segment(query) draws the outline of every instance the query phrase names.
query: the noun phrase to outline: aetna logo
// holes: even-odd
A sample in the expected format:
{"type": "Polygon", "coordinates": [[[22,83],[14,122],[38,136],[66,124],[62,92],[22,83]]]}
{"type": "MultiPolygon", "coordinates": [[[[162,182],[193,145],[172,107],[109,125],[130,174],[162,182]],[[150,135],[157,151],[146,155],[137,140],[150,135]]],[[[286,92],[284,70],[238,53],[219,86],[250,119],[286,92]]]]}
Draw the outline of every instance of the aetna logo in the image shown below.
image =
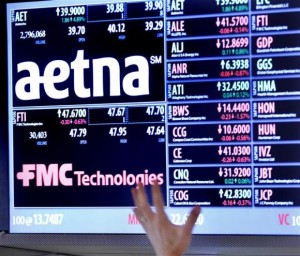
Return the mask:
{"type": "Polygon", "coordinates": [[[124,169],[121,173],[113,174],[104,174],[99,171],[91,174],[88,174],[84,171],[73,171],[73,165],[70,163],[60,165],[55,163],[56,164],[51,164],[47,167],[46,165],[42,164],[26,164],[22,165],[22,170],[16,174],[16,178],[22,181],[22,186],[25,187],[34,186],[39,187],[74,186],[72,185],[83,186],[132,186],[138,183],[142,183],[146,185],[153,184],[156,179],[159,184],[163,184],[164,180],[163,178],[164,174],[162,173],[154,174],[156,173],[150,173],[147,169],[142,172],[137,174],[129,173],[124,169]]]}
{"type": "Polygon", "coordinates": [[[17,65],[17,69],[18,73],[25,71],[29,76],[20,78],[16,83],[15,88],[16,96],[21,100],[36,100],[41,98],[40,93],[40,86],[43,86],[47,96],[53,99],[63,99],[69,97],[69,88],[61,84],[69,79],[72,69],[74,81],[74,92],[78,98],[100,97],[104,97],[104,72],[109,72],[109,96],[121,96],[121,87],[126,95],[131,96],[136,96],[149,95],[149,64],[146,58],[142,56],[130,56],[124,59],[124,63],[119,64],[118,60],[112,57],[106,57],[89,60],[84,58],[84,50],[78,50],[75,58],[70,64],[63,60],[53,60],[47,64],[42,75],[38,63],[30,61],[22,62],[17,65]],[[92,62],[92,67],[93,81],[92,85],[85,85],[85,70],[90,68],[92,62]],[[120,64],[127,68],[131,66],[136,66],[135,71],[128,72],[121,78],[120,64]]]}

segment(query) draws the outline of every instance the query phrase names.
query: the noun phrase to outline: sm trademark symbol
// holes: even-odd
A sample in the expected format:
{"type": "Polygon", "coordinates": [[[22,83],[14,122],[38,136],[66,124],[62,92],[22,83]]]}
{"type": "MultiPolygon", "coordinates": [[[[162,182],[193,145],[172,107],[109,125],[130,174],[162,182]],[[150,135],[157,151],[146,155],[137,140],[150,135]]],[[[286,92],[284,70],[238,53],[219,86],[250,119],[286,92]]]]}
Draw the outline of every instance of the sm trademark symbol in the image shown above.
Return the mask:
{"type": "Polygon", "coordinates": [[[153,64],[161,64],[162,62],[162,56],[160,55],[161,56],[156,56],[154,55],[150,57],[150,63],[153,64]]]}

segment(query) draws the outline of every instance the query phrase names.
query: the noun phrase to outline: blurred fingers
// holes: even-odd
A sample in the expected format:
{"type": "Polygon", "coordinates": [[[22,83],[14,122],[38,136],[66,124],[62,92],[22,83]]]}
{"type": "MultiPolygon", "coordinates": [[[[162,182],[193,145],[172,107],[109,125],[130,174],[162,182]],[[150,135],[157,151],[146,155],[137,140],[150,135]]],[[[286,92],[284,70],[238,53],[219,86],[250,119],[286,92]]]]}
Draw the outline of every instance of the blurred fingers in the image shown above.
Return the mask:
{"type": "Polygon", "coordinates": [[[139,183],[137,186],[137,187],[131,189],[131,193],[134,201],[134,203],[137,208],[138,215],[141,216],[139,217],[145,216],[145,218],[149,218],[151,217],[153,213],[149,204],[148,201],[143,184],[139,183]]]}
{"type": "Polygon", "coordinates": [[[151,192],[152,192],[153,203],[156,208],[157,213],[161,216],[163,216],[165,215],[164,208],[164,203],[162,195],[160,188],[160,187],[157,181],[156,180],[152,186],[151,192]]]}
{"type": "Polygon", "coordinates": [[[186,234],[190,234],[192,231],[195,224],[200,213],[200,208],[199,206],[195,206],[191,211],[184,226],[184,229],[186,234]]]}

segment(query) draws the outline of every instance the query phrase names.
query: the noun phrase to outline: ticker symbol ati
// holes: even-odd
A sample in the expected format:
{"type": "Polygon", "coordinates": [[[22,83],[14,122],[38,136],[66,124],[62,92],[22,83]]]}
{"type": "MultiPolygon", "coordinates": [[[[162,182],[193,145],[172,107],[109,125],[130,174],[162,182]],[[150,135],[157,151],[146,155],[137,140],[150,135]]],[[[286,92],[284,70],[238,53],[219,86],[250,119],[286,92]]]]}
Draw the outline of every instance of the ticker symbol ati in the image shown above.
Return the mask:
{"type": "Polygon", "coordinates": [[[172,87],[172,95],[183,95],[184,93],[184,85],[182,84],[174,84],[172,87]]]}

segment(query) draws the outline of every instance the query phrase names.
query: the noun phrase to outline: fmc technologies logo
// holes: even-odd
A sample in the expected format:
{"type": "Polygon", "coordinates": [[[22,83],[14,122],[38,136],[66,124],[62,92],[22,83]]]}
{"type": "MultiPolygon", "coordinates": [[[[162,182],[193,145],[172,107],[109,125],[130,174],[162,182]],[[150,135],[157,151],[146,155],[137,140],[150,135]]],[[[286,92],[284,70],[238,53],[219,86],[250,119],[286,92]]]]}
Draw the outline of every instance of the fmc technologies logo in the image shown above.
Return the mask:
{"type": "Polygon", "coordinates": [[[105,174],[98,170],[94,173],[91,174],[84,171],[73,171],[73,163],[66,163],[61,165],[54,163],[47,166],[44,164],[22,164],[22,171],[16,173],[16,179],[22,181],[22,187],[28,187],[32,186],[41,187],[74,186],[74,185],[81,186],[127,186],[125,185],[133,186],[138,183],[142,183],[145,185],[153,184],[156,179],[160,185],[164,183],[164,173],[151,173],[146,168],[142,173],[136,174],[130,173],[126,170],[124,170],[120,173],[112,174],[105,174]]]}
{"type": "MultiPolygon", "coordinates": [[[[104,73],[108,71],[109,77],[109,90],[110,96],[121,96],[121,87],[127,96],[136,96],[149,95],[149,65],[148,61],[145,57],[138,55],[130,56],[125,58],[123,63],[120,64],[118,60],[112,57],[103,57],[90,60],[84,58],[84,50],[78,50],[75,58],[70,64],[63,60],[54,60],[48,63],[45,68],[42,75],[38,64],[32,61],[26,61],[17,64],[17,73],[23,72],[30,75],[20,78],[15,85],[15,92],[17,97],[22,101],[36,100],[41,98],[40,92],[42,85],[47,96],[53,99],[63,99],[68,98],[70,94],[69,89],[65,86],[60,84],[68,80],[72,70],[74,81],[74,91],[77,97],[81,98],[100,97],[104,97],[104,73]],[[92,86],[86,86],[85,81],[85,70],[89,70],[92,63],[92,86]],[[126,68],[133,66],[122,78],[121,76],[121,64],[126,68]]],[[[161,63],[161,56],[150,56],[150,64],[161,63]]]]}

